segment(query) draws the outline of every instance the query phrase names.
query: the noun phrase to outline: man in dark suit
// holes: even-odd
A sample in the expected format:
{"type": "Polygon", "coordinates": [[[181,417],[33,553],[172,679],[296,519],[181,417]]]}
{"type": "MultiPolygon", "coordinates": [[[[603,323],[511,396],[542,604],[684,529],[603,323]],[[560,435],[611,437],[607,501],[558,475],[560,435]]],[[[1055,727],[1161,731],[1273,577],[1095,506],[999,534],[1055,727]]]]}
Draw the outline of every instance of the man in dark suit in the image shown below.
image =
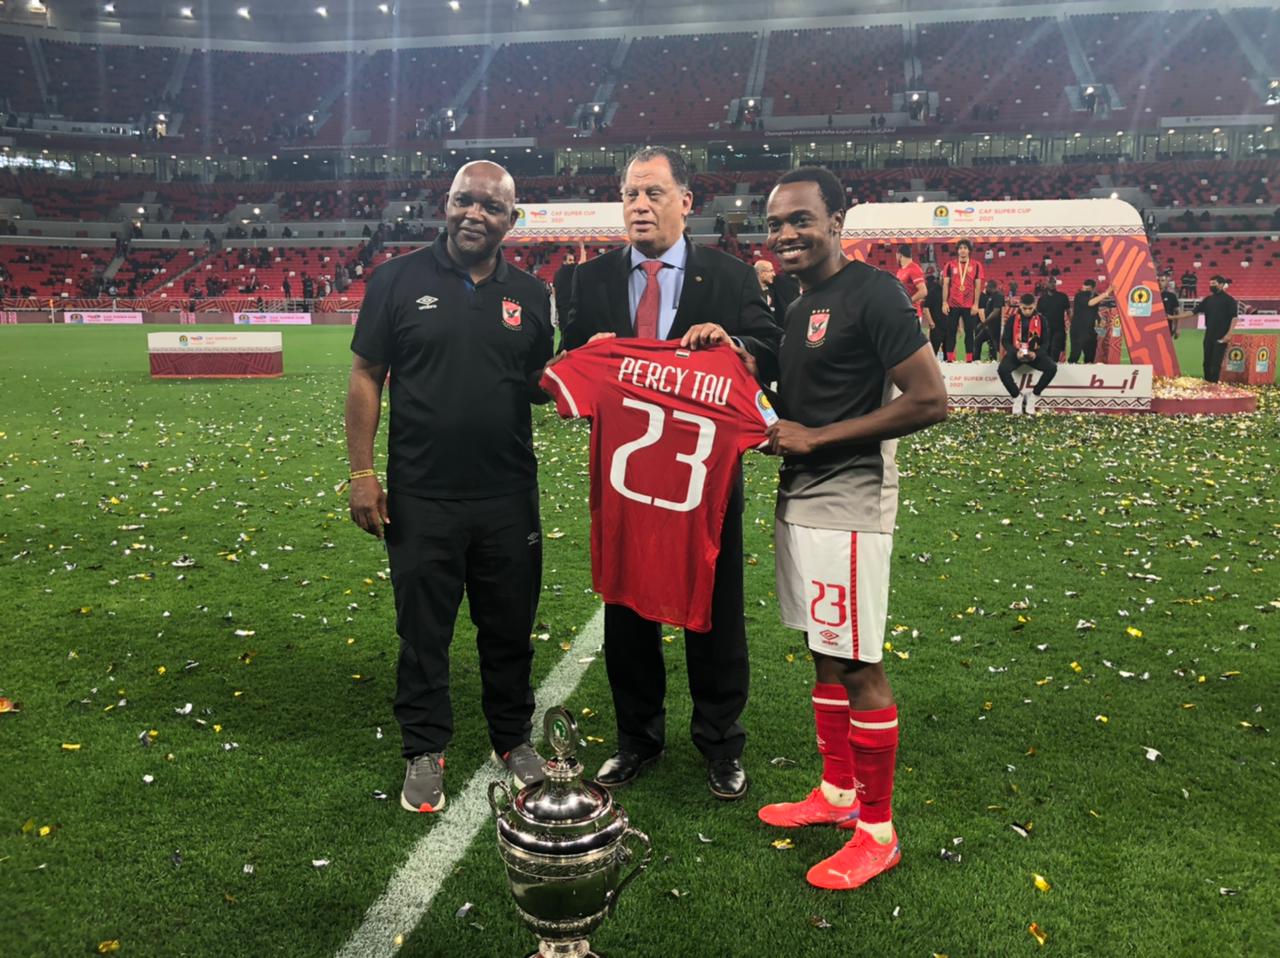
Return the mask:
{"type": "Polygon", "coordinates": [[[798,286],[793,279],[786,274],[778,274],[771,260],[761,258],[753,265],[767,303],[774,317],[775,322],[781,329],[785,324],[785,316],[788,306],[799,294],[798,286]]]}
{"type": "Polygon", "coordinates": [[[554,299],[557,315],[563,326],[563,320],[567,313],[570,301],[572,280],[577,264],[585,259],[583,244],[579,244],[578,253],[576,259],[574,253],[567,254],[561,265],[557,270],[552,281],[554,299]]]}
{"type": "MultiPolygon", "coordinates": [[[[717,250],[693,244],[684,233],[692,203],[688,165],[677,151],[650,146],[633,155],[623,174],[622,199],[629,244],[576,267],[567,315],[562,322],[562,344],[569,350],[606,335],[679,341],[686,349],[730,343],[761,381],[775,381],[780,329],[776,326],[753,268],[717,250]]],[[[739,719],[747,700],[749,673],[743,606],[742,485],[738,477],[725,514],[713,588],[711,629],[703,634],[685,630],[685,648],[693,710],[691,736],[707,761],[708,786],[716,797],[728,800],[743,797],[749,782],[740,760],[747,737],[739,719]]],[[[621,605],[606,604],[604,650],[618,727],[618,750],[601,768],[595,779],[612,788],[627,783],[662,756],[665,743],[665,675],[660,626],[621,605]]]]}

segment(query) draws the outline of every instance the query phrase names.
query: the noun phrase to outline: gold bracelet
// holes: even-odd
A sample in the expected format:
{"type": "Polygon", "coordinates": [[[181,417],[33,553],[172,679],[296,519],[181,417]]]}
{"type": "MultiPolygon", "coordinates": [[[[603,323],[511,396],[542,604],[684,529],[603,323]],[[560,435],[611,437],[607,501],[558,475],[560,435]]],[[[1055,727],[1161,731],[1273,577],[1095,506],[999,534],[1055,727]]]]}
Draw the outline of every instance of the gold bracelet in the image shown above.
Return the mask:
{"type": "Polygon", "coordinates": [[[353,480],[376,476],[375,470],[371,469],[366,469],[364,470],[354,471],[349,474],[349,480],[353,480]]]}

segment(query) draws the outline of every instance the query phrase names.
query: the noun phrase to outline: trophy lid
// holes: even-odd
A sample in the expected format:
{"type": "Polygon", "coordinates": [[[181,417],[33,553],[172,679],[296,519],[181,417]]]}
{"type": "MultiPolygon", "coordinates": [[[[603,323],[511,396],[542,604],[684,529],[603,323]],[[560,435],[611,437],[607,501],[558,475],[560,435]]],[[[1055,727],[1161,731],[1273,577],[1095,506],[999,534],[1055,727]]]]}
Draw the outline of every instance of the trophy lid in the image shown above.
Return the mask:
{"type": "Polygon", "coordinates": [[[554,755],[546,761],[546,780],[525,787],[516,796],[506,814],[498,819],[499,832],[514,845],[543,854],[581,854],[617,841],[627,826],[625,813],[615,805],[609,790],[593,781],[583,781],[583,767],[574,754],[579,736],[577,725],[571,714],[563,706],[548,709],[544,719],[544,732],[554,755]]]}

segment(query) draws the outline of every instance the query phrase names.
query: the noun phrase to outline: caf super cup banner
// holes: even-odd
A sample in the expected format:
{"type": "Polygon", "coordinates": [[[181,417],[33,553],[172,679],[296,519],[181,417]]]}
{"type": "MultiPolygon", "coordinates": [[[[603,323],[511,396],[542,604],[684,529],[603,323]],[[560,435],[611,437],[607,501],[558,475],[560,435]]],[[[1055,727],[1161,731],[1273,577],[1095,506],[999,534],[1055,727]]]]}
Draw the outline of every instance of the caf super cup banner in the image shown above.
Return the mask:
{"type": "Polygon", "coordinates": [[[603,203],[557,203],[518,205],[517,210],[517,223],[508,235],[508,241],[530,240],[563,241],[610,240],[625,235],[621,202],[603,203]]]}
{"type": "Polygon", "coordinates": [[[144,321],[142,312],[64,312],[63,319],[65,324],[88,325],[140,325],[144,321]]]}

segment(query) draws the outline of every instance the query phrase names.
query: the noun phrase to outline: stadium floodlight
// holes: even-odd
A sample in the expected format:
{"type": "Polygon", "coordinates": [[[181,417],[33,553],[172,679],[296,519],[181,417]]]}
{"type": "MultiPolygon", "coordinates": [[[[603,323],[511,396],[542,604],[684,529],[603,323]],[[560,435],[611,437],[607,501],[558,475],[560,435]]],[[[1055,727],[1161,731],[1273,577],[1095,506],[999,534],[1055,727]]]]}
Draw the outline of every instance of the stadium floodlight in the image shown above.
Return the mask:
{"type": "Polygon", "coordinates": [[[1216,135],[1222,133],[1221,128],[1217,127],[1213,128],[1212,133],[1216,135]]]}
{"type": "Polygon", "coordinates": [[[45,12],[45,7],[41,0],[29,0],[27,7],[28,11],[36,13],[40,13],[45,12]]]}
{"type": "Polygon", "coordinates": [[[448,5],[450,9],[454,12],[460,12],[460,4],[459,0],[449,0],[448,5]]]}
{"type": "Polygon", "coordinates": [[[315,9],[316,14],[323,18],[327,18],[328,16],[327,8],[324,6],[317,6],[315,9]]]}
{"type": "Polygon", "coordinates": [[[378,10],[385,15],[390,14],[391,10],[390,5],[386,3],[380,3],[377,7],[378,10]]]}
{"type": "Polygon", "coordinates": [[[1268,126],[1263,129],[1263,133],[1271,133],[1273,130],[1273,126],[1268,126]]]}
{"type": "Polygon", "coordinates": [[[242,6],[237,8],[236,12],[238,16],[246,20],[251,19],[250,8],[246,6],[242,6]]]}
{"type": "Polygon", "coordinates": [[[109,14],[114,14],[116,11],[115,4],[112,2],[108,2],[103,6],[104,13],[109,14]]]}
{"type": "Polygon", "coordinates": [[[600,104],[596,103],[592,105],[592,109],[594,113],[600,113],[600,104]]]}
{"type": "Polygon", "coordinates": [[[1119,198],[1119,193],[1114,191],[1110,193],[1110,198],[1114,200],[1119,198]]]}
{"type": "Polygon", "coordinates": [[[188,6],[180,7],[180,17],[188,19],[193,19],[194,16],[192,7],[188,6]]]}
{"type": "Polygon", "coordinates": [[[913,92],[911,98],[912,102],[919,102],[920,96],[918,92],[913,92]]]}
{"type": "Polygon", "coordinates": [[[454,114],[454,110],[452,108],[448,108],[445,112],[446,118],[453,118],[454,114]]]}
{"type": "Polygon", "coordinates": [[[1085,96],[1091,95],[1095,93],[1095,88],[1091,85],[1086,87],[1085,92],[1085,96]]]}
{"type": "Polygon", "coordinates": [[[530,5],[530,0],[517,0],[519,6],[526,7],[530,5]]]}
{"type": "Polygon", "coordinates": [[[136,211],[138,215],[144,215],[146,211],[144,207],[138,206],[136,211]]]}

